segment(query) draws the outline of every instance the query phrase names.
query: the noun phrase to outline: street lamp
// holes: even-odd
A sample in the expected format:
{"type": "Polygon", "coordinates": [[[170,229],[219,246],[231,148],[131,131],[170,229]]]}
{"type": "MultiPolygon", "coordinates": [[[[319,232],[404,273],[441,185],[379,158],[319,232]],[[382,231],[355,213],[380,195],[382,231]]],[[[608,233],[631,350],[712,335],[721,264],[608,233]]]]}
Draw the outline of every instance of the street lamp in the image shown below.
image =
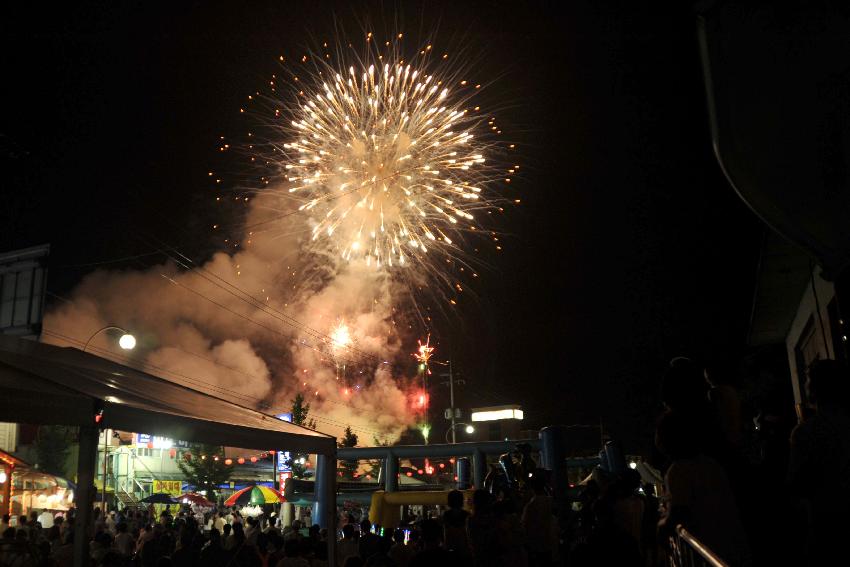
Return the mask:
{"type": "Polygon", "coordinates": [[[473,425],[467,423],[461,422],[453,423],[446,432],[445,436],[446,438],[446,443],[449,443],[449,433],[453,432],[457,426],[465,425],[465,431],[468,435],[474,433],[475,429],[473,425]]]}
{"type": "MultiPolygon", "coordinates": [[[[91,341],[100,333],[110,330],[116,330],[122,333],[118,341],[119,346],[125,350],[132,350],[136,345],[136,338],[126,330],[117,326],[108,325],[99,329],[91,335],[84,345],[82,351],[85,352],[91,341]]],[[[107,442],[111,430],[104,428],[103,433],[104,438],[103,467],[102,492],[101,501],[102,511],[105,516],[106,513],[106,494],[107,472],[107,461],[108,451],[107,442]]]]}
{"type": "Polygon", "coordinates": [[[102,332],[110,330],[116,330],[122,333],[118,341],[120,347],[125,350],[132,350],[136,345],[136,338],[126,330],[120,327],[110,325],[101,328],[91,335],[87,341],[86,341],[82,350],[85,352],[90,343],[96,336],[102,332]]]}

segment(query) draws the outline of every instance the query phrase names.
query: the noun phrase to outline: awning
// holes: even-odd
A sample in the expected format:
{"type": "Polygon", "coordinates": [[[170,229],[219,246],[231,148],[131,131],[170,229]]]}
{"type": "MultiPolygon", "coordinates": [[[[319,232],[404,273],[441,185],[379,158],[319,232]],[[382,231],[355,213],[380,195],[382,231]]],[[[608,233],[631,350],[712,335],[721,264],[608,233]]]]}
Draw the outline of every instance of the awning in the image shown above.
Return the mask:
{"type": "Polygon", "coordinates": [[[278,448],[299,452],[335,455],[337,441],[333,437],[283,421],[275,417],[180,385],[141,371],[68,347],[61,347],[0,335],[0,414],[4,421],[38,424],[57,424],[101,427],[146,433],[189,441],[266,450],[278,448]],[[96,415],[101,415],[100,421],[95,421],[96,415]]]}

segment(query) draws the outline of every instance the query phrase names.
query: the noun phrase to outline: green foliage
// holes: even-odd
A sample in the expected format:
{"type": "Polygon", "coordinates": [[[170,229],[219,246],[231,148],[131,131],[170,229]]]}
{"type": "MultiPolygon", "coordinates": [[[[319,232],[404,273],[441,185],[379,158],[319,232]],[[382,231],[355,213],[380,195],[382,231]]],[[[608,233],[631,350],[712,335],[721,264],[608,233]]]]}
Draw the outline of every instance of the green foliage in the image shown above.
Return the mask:
{"type": "Polygon", "coordinates": [[[206,496],[209,501],[216,502],[218,485],[229,480],[233,469],[224,464],[224,451],[223,447],[213,445],[199,444],[193,446],[189,452],[183,454],[183,458],[178,461],[178,466],[190,484],[195,486],[197,491],[206,490],[206,496]],[[220,457],[215,460],[215,456],[220,457]]]}
{"type": "MultiPolygon", "coordinates": [[[[354,480],[354,476],[358,468],[358,460],[339,460],[338,472],[342,473],[342,480],[354,480]]],[[[358,442],[358,437],[348,425],[344,431],[344,436],[338,443],[338,448],[356,447],[358,442]]]]}
{"type": "MultiPolygon", "coordinates": [[[[373,480],[377,480],[379,476],[382,465],[382,460],[378,459],[367,461],[366,469],[364,474],[371,476],[373,480]]],[[[379,438],[376,434],[373,438],[373,446],[385,447],[390,446],[390,442],[385,438],[379,438]]]]}
{"type": "MultiPolygon", "coordinates": [[[[317,426],[315,419],[309,418],[310,407],[310,403],[305,401],[304,395],[299,392],[292,401],[292,406],[291,410],[292,418],[292,423],[311,429],[315,430],[317,426]]],[[[309,455],[302,453],[292,453],[288,463],[292,471],[294,478],[303,478],[306,470],[306,465],[299,462],[302,458],[306,461],[309,455]]]]}
{"type": "Polygon", "coordinates": [[[37,463],[39,470],[47,473],[64,477],[67,476],[66,463],[70,450],[69,446],[75,435],[75,428],[63,426],[40,426],[37,431],[37,436],[35,444],[37,463]]]}

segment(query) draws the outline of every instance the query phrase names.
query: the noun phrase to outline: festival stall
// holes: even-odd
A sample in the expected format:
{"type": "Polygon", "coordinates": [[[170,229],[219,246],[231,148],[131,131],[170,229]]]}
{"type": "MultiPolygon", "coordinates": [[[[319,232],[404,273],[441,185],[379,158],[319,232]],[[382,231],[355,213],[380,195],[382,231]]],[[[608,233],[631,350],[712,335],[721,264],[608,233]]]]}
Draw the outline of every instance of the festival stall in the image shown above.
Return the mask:
{"type": "Polygon", "coordinates": [[[53,512],[65,512],[72,506],[75,486],[66,479],[40,471],[28,463],[8,453],[0,451],[0,501],[0,513],[16,516],[29,514],[33,510],[41,511],[46,510],[53,512]]]}

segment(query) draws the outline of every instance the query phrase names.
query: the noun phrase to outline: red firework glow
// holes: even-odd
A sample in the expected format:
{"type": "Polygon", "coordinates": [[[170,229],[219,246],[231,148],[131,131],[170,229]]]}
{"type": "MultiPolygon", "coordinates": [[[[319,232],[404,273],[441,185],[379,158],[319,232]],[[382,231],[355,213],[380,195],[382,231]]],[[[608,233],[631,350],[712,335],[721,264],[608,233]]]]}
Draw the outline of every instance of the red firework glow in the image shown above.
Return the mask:
{"type": "Polygon", "coordinates": [[[428,405],[429,401],[429,395],[423,390],[415,390],[411,395],[411,404],[414,409],[422,411],[426,409],[428,405]]]}

